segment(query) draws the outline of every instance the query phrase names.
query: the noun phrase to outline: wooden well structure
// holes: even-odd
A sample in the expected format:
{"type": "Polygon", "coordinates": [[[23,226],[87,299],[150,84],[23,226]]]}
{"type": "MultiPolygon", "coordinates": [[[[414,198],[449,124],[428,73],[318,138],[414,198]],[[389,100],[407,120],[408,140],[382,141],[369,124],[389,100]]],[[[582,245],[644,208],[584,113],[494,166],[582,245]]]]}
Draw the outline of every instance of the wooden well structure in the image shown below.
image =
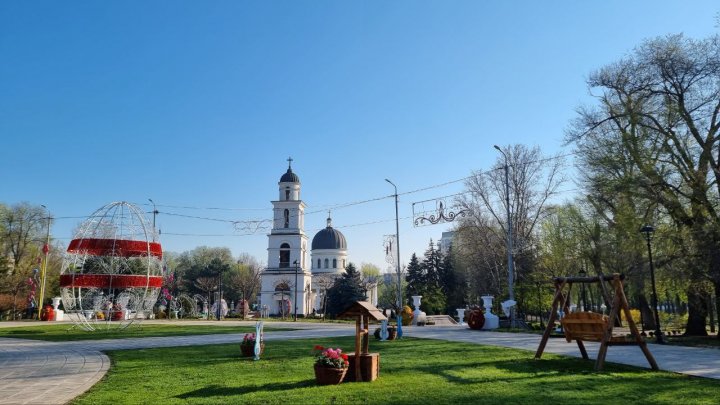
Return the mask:
{"type": "Polygon", "coordinates": [[[380,358],[379,353],[369,353],[369,323],[371,319],[379,322],[387,319],[381,311],[367,301],[357,301],[348,308],[337,316],[338,318],[351,319],[356,319],[355,352],[349,354],[349,368],[344,381],[372,381],[378,378],[380,366],[380,358]]]}

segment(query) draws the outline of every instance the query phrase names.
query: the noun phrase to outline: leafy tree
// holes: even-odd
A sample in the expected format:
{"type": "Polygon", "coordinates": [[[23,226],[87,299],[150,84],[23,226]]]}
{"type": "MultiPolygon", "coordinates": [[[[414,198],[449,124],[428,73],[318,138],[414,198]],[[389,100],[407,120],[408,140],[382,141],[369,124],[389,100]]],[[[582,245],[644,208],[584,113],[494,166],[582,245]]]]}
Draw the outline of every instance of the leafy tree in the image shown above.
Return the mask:
{"type": "Polygon", "coordinates": [[[351,262],[345,267],[345,273],[336,279],[334,284],[327,292],[327,315],[334,317],[339,314],[353,303],[357,301],[363,301],[367,298],[363,290],[361,274],[351,262]]]}
{"type": "MultiPolygon", "coordinates": [[[[720,139],[720,40],[718,35],[702,40],[691,40],[679,34],[644,41],[630,56],[598,70],[589,77],[588,87],[599,90],[597,106],[582,108],[567,138],[577,146],[582,163],[591,175],[599,178],[620,168],[633,175],[611,184],[640,204],[651,208],[655,206],[670,218],[670,229],[686,230],[692,244],[688,252],[692,262],[687,269],[689,284],[686,291],[689,307],[687,334],[705,336],[707,313],[707,279],[714,287],[716,294],[720,294],[720,213],[717,208],[720,192],[720,160],[716,155],[720,139]]],[[[657,211],[651,209],[642,219],[650,222],[656,218],[657,211]]]]}
{"type": "Polygon", "coordinates": [[[260,289],[260,274],[263,268],[256,259],[248,254],[242,255],[237,264],[233,265],[228,276],[228,284],[231,292],[227,296],[237,300],[244,299],[250,302],[254,302],[260,289]]]}

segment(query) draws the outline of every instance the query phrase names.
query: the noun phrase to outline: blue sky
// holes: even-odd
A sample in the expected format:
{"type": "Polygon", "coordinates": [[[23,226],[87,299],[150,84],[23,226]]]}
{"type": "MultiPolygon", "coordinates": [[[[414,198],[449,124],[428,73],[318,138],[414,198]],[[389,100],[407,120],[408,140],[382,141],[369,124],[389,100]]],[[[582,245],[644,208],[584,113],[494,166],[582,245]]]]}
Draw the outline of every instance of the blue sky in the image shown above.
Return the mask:
{"type": "MultiPolygon", "coordinates": [[[[230,247],[235,254],[247,252],[266,262],[267,232],[241,236],[230,223],[183,217],[172,214],[237,221],[271,218],[278,181],[292,155],[294,170],[302,180],[302,198],[309,205],[306,226],[310,238],[325,225],[326,208],[390,195],[394,191],[384,178],[396,183],[401,193],[464,178],[474,170],[488,170],[499,156],[492,144],[540,145],[546,154],[564,152],[563,133],[578,106],[591,100],[584,81],[590,72],[624,56],[644,39],[678,32],[698,39],[718,33],[717,18],[720,7],[715,1],[547,1],[452,1],[296,1],[0,2],[0,138],[2,142],[0,202],[45,204],[56,218],[86,216],[108,202],[122,200],[149,205],[148,197],[157,202],[164,249],[179,252],[201,245],[230,247]]],[[[383,235],[394,233],[394,202],[389,198],[333,210],[333,224],[347,236],[351,262],[372,262],[384,268],[383,235]]],[[[461,181],[400,197],[401,255],[406,262],[412,252],[420,253],[450,225],[414,228],[411,219],[411,203],[462,191],[461,181]]],[[[51,234],[68,243],[80,219],[57,219],[51,234]]],[[[566,184],[566,198],[572,198],[573,183],[566,184]]]]}

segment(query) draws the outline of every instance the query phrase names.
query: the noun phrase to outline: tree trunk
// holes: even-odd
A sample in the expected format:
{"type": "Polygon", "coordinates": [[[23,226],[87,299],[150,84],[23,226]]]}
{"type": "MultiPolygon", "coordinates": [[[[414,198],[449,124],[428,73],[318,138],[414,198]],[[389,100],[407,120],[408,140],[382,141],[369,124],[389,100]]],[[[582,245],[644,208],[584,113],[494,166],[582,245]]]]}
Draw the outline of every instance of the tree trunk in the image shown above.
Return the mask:
{"type": "Polygon", "coordinates": [[[688,320],[685,333],[686,336],[707,336],[706,323],[707,315],[707,303],[705,302],[706,296],[698,285],[691,285],[687,291],[688,301],[688,320]]]}
{"type": "Polygon", "coordinates": [[[714,283],[715,295],[715,308],[716,314],[718,321],[718,326],[719,332],[718,330],[717,338],[720,339],[720,282],[714,280],[713,285],[714,283]]]}
{"type": "Polygon", "coordinates": [[[655,330],[655,325],[654,310],[650,306],[644,294],[639,294],[638,299],[639,309],[641,313],[642,319],[642,326],[643,330],[655,330]]]}

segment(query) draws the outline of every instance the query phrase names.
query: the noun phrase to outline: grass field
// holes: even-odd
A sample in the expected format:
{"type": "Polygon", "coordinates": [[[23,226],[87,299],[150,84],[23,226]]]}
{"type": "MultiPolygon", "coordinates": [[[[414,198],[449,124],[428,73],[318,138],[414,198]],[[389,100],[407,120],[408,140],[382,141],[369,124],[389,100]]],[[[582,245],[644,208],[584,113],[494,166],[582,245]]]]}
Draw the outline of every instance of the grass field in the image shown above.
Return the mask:
{"type": "Polygon", "coordinates": [[[109,352],[113,365],[105,378],[84,395],[75,400],[72,404],[179,403],[214,404],[238,403],[249,404],[282,403],[287,404],[366,403],[419,404],[425,403],[490,404],[636,404],[716,404],[720,394],[720,384],[713,380],[610,364],[603,373],[592,372],[594,362],[546,354],[543,360],[536,361],[530,352],[510,349],[444,341],[408,338],[390,342],[371,341],[371,351],[381,353],[381,371],[379,379],[371,383],[345,383],[338,386],[317,386],[314,382],[312,348],[317,344],[348,349],[353,348],[353,337],[330,339],[267,341],[262,360],[256,362],[240,356],[238,345],[218,345],[109,352]]]}
{"type": "MultiPolygon", "coordinates": [[[[202,325],[182,325],[169,323],[165,325],[161,324],[147,324],[131,325],[127,328],[122,330],[113,329],[90,331],[90,332],[75,328],[70,324],[50,324],[39,326],[16,327],[10,328],[0,328],[0,337],[43,340],[48,341],[64,341],[131,338],[138,337],[158,337],[192,335],[214,334],[246,333],[255,331],[254,326],[224,326],[202,325]]],[[[281,328],[266,327],[265,331],[280,330],[290,330],[281,328]]]]}

